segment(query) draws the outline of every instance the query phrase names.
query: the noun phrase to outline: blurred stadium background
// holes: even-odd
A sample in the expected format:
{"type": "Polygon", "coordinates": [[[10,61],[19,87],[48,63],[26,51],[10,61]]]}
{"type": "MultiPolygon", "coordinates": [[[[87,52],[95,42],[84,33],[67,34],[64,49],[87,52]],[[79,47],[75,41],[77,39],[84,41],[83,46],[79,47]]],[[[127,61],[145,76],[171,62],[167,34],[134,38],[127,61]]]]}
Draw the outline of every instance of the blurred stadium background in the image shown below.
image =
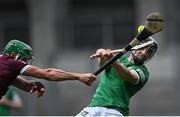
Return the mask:
{"type": "MultiPolygon", "coordinates": [[[[179,91],[180,85],[179,71],[180,67],[180,39],[179,29],[180,25],[180,16],[178,12],[180,9],[180,0],[96,0],[0,0],[0,47],[3,48],[8,41],[12,39],[18,39],[28,43],[33,47],[36,59],[33,64],[43,68],[48,67],[55,67],[74,72],[93,72],[97,69],[96,60],[90,60],[89,57],[97,48],[110,48],[115,49],[124,47],[137,33],[136,28],[137,30],[138,25],[145,23],[146,16],[150,13],[156,11],[161,13],[165,19],[165,27],[164,31],[154,35],[153,37],[156,38],[160,45],[159,55],[154,58],[148,65],[151,74],[149,82],[146,85],[139,93],[135,95],[131,101],[130,110],[130,115],[145,116],[176,115],[180,115],[180,103],[177,101],[180,99],[180,95],[179,91]]],[[[34,96],[17,89],[24,101],[24,108],[20,111],[12,111],[12,115],[44,115],[73,116],[80,112],[83,107],[87,106],[98,84],[100,74],[98,78],[90,88],[77,81],[52,82],[41,80],[46,86],[46,92],[44,96],[38,99],[34,96]]],[[[26,78],[30,80],[34,78],[26,78]]]]}

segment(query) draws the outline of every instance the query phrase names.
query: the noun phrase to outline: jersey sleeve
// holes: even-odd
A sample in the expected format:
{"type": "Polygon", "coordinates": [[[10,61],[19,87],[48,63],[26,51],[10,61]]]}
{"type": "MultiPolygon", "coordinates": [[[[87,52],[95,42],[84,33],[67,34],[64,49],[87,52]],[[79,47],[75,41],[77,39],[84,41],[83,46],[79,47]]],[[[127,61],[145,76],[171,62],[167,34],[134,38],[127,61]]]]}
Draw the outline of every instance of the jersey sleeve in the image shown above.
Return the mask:
{"type": "Polygon", "coordinates": [[[139,82],[137,84],[140,82],[143,84],[145,83],[146,79],[146,77],[144,71],[141,69],[139,68],[135,70],[137,73],[139,77],[139,82]]]}
{"type": "Polygon", "coordinates": [[[139,83],[140,77],[139,75],[135,70],[131,69],[130,71],[137,76],[137,83],[136,81],[135,85],[139,83]]]}
{"type": "Polygon", "coordinates": [[[31,65],[29,65],[22,61],[15,60],[11,60],[10,63],[10,65],[13,67],[11,67],[13,71],[17,73],[18,74],[23,74],[23,72],[31,65]]]}
{"type": "Polygon", "coordinates": [[[136,66],[138,67],[130,68],[132,67],[128,68],[130,71],[136,72],[136,73],[138,76],[138,80],[136,84],[142,83],[140,84],[145,84],[148,79],[149,75],[149,73],[146,67],[144,66],[136,66]]]}

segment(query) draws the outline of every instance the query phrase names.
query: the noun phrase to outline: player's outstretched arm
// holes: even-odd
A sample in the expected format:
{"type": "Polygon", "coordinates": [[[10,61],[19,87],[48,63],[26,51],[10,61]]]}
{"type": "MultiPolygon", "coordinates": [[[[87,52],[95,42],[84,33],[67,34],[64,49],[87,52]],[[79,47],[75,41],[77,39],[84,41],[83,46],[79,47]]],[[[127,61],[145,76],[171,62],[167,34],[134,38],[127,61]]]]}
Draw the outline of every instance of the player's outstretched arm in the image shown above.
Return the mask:
{"type": "Polygon", "coordinates": [[[59,69],[52,68],[42,69],[35,66],[31,66],[22,74],[25,75],[30,76],[38,78],[47,80],[52,81],[57,81],[72,80],[79,80],[81,82],[85,83],[87,85],[91,85],[92,83],[96,78],[97,77],[90,73],[77,73],[69,72],[59,69]]]}

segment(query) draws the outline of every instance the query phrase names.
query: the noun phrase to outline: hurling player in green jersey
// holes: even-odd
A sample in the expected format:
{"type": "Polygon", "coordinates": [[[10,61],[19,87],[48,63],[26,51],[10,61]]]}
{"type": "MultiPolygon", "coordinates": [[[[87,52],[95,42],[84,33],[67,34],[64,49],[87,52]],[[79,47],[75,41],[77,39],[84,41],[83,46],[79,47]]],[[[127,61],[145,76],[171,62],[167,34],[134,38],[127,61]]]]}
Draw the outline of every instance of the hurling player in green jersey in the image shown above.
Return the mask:
{"type": "MultiPolygon", "coordinates": [[[[151,37],[149,37],[143,42],[132,49],[132,53],[128,56],[123,56],[121,57],[110,66],[106,69],[103,71],[99,85],[88,107],[84,108],[77,116],[128,116],[129,112],[129,105],[131,97],[135,94],[145,85],[148,80],[149,76],[149,73],[147,67],[146,68],[145,63],[149,61],[157,52],[158,46],[157,42],[151,37]]],[[[98,49],[96,52],[96,57],[99,57],[99,66],[100,66],[105,63],[108,59],[112,57],[113,55],[112,51],[109,49],[98,49]]]]}

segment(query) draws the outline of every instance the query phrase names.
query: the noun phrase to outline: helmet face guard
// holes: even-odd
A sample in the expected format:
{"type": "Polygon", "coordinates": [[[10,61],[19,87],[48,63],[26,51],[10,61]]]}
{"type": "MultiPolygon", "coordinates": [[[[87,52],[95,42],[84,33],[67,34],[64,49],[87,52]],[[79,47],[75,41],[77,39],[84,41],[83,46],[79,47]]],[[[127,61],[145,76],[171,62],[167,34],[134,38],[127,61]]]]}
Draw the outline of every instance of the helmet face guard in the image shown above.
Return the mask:
{"type": "Polygon", "coordinates": [[[138,59],[134,59],[134,61],[136,64],[141,65],[148,62],[149,61],[156,55],[157,55],[158,51],[157,52],[158,48],[158,43],[155,41],[156,40],[151,37],[148,38],[140,44],[132,48],[132,52],[133,50],[132,54],[133,58],[136,58],[135,57],[134,53],[138,50],[143,48],[148,47],[148,49],[146,53],[147,54],[149,55],[147,56],[143,56],[142,58],[138,59]]]}
{"type": "Polygon", "coordinates": [[[17,53],[16,54],[15,60],[16,58],[16,60],[20,60],[26,62],[28,65],[34,58],[32,52],[32,48],[28,45],[21,41],[15,40],[11,40],[6,46],[4,50],[4,54],[9,55],[13,52],[17,53]]]}
{"type": "Polygon", "coordinates": [[[17,54],[15,58],[15,60],[19,60],[24,62],[28,64],[32,64],[34,60],[34,59],[33,55],[30,59],[29,56],[22,56],[22,58],[20,54],[17,54]]]}

